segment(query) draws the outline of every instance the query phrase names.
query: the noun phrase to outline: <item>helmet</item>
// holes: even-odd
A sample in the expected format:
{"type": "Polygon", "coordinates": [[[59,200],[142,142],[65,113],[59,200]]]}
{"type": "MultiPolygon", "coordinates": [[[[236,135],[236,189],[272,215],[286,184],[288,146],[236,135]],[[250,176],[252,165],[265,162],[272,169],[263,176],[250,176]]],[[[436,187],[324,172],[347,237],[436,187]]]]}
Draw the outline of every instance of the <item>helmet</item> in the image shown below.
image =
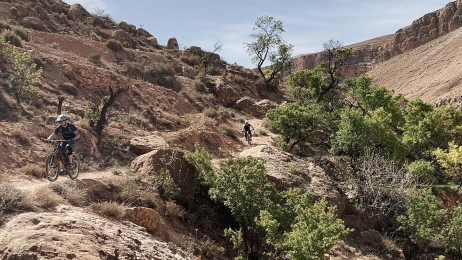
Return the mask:
{"type": "Polygon", "coordinates": [[[61,122],[66,120],[69,118],[64,114],[62,114],[57,117],[56,122],[61,122]]]}
{"type": "Polygon", "coordinates": [[[248,122],[249,121],[245,120],[245,124],[248,124],[248,122]]]}

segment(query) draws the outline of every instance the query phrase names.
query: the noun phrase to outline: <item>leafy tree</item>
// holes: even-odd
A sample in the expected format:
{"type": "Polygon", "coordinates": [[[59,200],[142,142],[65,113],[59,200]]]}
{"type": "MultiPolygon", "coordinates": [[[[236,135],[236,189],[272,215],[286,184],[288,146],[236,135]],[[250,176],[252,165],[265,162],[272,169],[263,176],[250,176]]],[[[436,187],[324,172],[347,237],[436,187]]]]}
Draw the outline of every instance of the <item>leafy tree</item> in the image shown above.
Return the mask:
{"type": "Polygon", "coordinates": [[[326,124],[322,123],[325,119],[320,105],[314,103],[303,105],[296,103],[288,103],[286,105],[269,110],[266,114],[266,119],[267,117],[270,126],[278,131],[282,137],[284,142],[280,145],[285,146],[292,142],[288,150],[292,150],[295,145],[301,142],[310,141],[313,139],[315,130],[320,126],[326,124]]]}
{"type": "Polygon", "coordinates": [[[252,57],[252,61],[257,67],[260,74],[265,81],[267,87],[271,88],[270,82],[281,72],[289,69],[291,65],[290,60],[293,48],[293,45],[286,43],[281,36],[284,31],[282,21],[276,21],[272,16],[263,16],[257,19],[253,30],[257,32],[251,34],[250,36],[254,41],[250,43],[244,43],[247,53],[252,57]],[[272,68],[270,75],[265,74],[262,68],[265,61],[270,61],[272,68]]]}
{"type": "Polygon", "coordinates": [[[432,184],[436,183],[435,173],[436,171],[435,167],[433,166],[431,162],[423,160],[418,160],[413,162],[408,165],[408,172],[416,177],[423,182],[432,184]]]}
{"type": "MultiPolygon", "coordinates": [[[[231,210],[232,214],[239,223],[242,234],[242,238],[245,255],[256,255],[258,244],[254,235],[257,231],[257,227],[254,219],[259,215],[261,210],[265,208],[268,203],[266,199],[265,192],[270,185],[267,181],[265,173],[264,163],[264,159],[234,158],[226,160],[221,167],[222,173],[216,178],[214,186],[210,189],[209,193],[212,199],[220,201],[231,210]]],[[[232,233],[228,231],[228,234],[232,233]]]]}
{"type": "Polygon", "coordinates": [[[322,200],[307,208],[298,206],[296,208],[296,216],[295,221],[290,232],[285,233],[282,245],[285,250],[287,259],[294,260],[313,260],[322,259],[325,253],[326,253],[340,240],[345,238],[352,230],[345,227],[342,220],[336,218],[335,211],[335,207],[329,207],[325,201],[322,200]]]}
{"type": "Polygon", "coordinates": [[[341,220],[336,218],[335,211],[335,207],[329,207],[324,200],[319,201],[314,203],[313,197],[307,193],[302,194],[299,189],[290,189],[277,194],[278,199],[273,199],[274,204],[266,210],[262,210],[256,223],[266,231],[266,243],[275,247],[277,250],[268,255],[270,259],[274,259],[279,256],[285,259],[319,259],[333,247],[339,240],[344,238],[351,230],[346,228],[341,220]]]}
{"type": "Polygon", "coordinates": [[[397,95],[394,95],[393,91],[388,90],[384,87],[374,86],[372,84],[372,78],[363,75],[357,78],[350,78],[345,80],[343,88],[346,96],[346,100],[349,104],[350,107],[354,107],[360,109],[364,115],[370,111],[374,111],[381,108],[389,114],[391,115],[391,119],[390,126],[396,128],[400,126],[405,122],[402,113],[402,108],[406,102],[405,98],[401,94],[397,95]]]}
{"type": "Polygon", "coordinates": [[[319,94],[317,101],[326,104],[330,103],[332,97],[335,96],[335,91],[343,79],[343,75],[341,74],[341,70],[346,63],[346,62],[352,54],[352,48],[348,48],[343,46],[339,41],[330,40],[323,44],[324,50],[321,54],[319,66],[320,65],[328,75],[328,84],[322,85],[319,94]]]}
{"type": "Polygon", "coordinates": [[[400,144],[399,140],[395,133],[391,127],[392,115],[386,112],[383,107],[373,111],[371,111],[364,115],[362,110],[356,109],[347,109],[341,114],[337,132],[333,135],[332,146],[332,151],[339,154],[346,154],[350,156],[356,157],[360,156],[363,151],[368,148],[379,148],[385,153],[396,158],[398,160],[403,160],[405,153],[404,149],[400,144]]]}
{"type": "Polygon", "coordinates": [[[462,185],[461,181],[462,179],[462,146],[457,145],[450,141],[448,150],[446,151],[438,147],[433,153],[436,158],[438,162],[443,168],[446,176],[454,179],[461,184],[459,185],[458,190],[462,185]]]}
{"type": "Polygon", "coordinates": [[[14,93],[15,98],[17,103],[21,103],[24,94],[35,94],[36,91],[31,85],[34,80],[42,76],[42,69],[36,69],[36,64],[31,61],[30,53],[25,52],[21,51],[16,47],[5,43],[2,37],[0,37],[1,41],[0,46],[3,56],[7,58],[12,63],[13,67],[13,73],[9,75],[10,86],[14,93]]]}
{"type": "Polygon", "coordinates": [[[444,226],[442,233],[444,243],[445,247],[448,252],[454,252],[460,259],[462,256],[462,205],[460,204],[454,208],[454,212],[452,213],[452,217],[444,226]]]}
{"type": "Polygon", "coordinates": [[[432,193],[430,189],[428,189],[423,192],[415,190],[406,197],[406,210],[405,214],[398,216],[397,220],[401,225],[399,229],[403,231],[408,235],[411,242],[418,246],[420,250],[419,256],[430,242],[440,240],[440,232],[442,227],[446,210],[443,209],[442,202],[437,199],[432,193]]]}

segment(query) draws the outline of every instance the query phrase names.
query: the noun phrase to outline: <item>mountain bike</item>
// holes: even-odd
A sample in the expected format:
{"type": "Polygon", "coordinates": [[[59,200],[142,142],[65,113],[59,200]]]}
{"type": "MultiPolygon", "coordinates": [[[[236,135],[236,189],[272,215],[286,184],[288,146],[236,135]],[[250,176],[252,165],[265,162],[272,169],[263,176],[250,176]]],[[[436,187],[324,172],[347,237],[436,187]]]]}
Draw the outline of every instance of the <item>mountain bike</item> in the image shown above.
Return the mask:
{"type": "Polygon", "coordinates": [[[245,139],[249,146],[250,145],[251,145],[252,138],[251,137],[251,131],[243,131],[245,136],[245,139]]]}
{"type": "Polygon", "coordinates": [[[56,180],[61,172],[67,173],[72,180],[76,179],[78,177],[80,166],[80,161],[78,155],[74,152],[72,160],[75,166],[71,169],[68,165],[68,154],[66,146],[72,140],[45,140],[45,142],[50,143],[55,145],[54,151],[49,153],[46,158],[46,176],[48,180],[52,182],[56,180]]]}

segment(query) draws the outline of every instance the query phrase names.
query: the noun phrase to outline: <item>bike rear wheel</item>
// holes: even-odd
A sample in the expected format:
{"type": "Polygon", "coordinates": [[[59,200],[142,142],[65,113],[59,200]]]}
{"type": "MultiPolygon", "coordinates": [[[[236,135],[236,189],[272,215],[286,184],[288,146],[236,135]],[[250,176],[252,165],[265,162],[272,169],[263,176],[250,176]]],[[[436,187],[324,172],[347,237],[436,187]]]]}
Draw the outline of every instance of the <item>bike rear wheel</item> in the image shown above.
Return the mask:
{"type": "Polygon", "coordinates": [[[73,154],[73,160],[72,160],[75,166],[73,169],[68,168],[68,174],[71,179],[74,180],[78,177],[80,169],[80,162],[79,158],[77,154],[73,154]]]}
{"type": "Polygon", "coordinates": [[[48,180],[52,182],[56,180],[58,177],[60,169],[60,163],[59,165],[58,155],[54,152],[50,153],[49,153],[46,158],[46,176],[48,180]]]}

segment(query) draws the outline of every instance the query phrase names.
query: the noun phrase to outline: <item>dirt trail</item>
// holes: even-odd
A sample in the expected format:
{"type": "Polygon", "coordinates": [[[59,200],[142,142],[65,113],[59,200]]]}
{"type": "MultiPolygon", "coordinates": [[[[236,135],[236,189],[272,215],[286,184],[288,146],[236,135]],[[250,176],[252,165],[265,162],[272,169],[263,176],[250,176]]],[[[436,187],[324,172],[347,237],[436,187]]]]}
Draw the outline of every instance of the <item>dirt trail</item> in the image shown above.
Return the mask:
{"type": "MultiPolygon", "coordinates": [[[[33,193],[33,192],[49,185],[51,182],[45,178],[38,179],[33,177],[26,178],[21,178],[14,180],[9,181],[9,183],[25,192],[29,192],[33,193]]],[[[83,181],[89,179],[93,180],[114,179],[121,178],[121,175],[115,175],[110,169],[105,171],[99,171],[81,172],[76,180],[77,181],[83,181]]],[[[55,182],[63,183],[71,180],[67,174],[60,174],[55,182]]]]}

